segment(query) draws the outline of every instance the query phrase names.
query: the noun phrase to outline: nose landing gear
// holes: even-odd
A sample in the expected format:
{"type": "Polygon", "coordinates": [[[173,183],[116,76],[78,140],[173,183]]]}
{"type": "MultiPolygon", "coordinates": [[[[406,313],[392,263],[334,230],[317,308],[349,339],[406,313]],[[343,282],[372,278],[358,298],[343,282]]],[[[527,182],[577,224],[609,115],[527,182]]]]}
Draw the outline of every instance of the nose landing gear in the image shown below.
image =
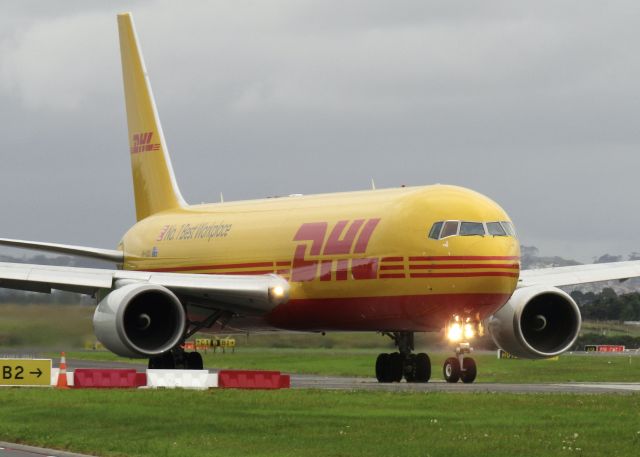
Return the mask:
{"type": "Polygon", "coordinates": [[[379,382],[384,383],[399,382],[404,378],[407,382],[414,383],[426,383],[430,379],[431,373],[431,365],[429,357],[426,353],[413,354],[414,346],[414,332],[385,332],[382,334],[391,338],[398,348],[398,352],[387,354],[380,354],[376,361],[376,377],[379,382]]]}
{"type": "Polygon", "coordinates": [[[474,359],[468,356],[474,350],[468,341],[477,336],[483,336],[484,330],[479,315],[473,316],[467,315],[463,317],[457,314],[452,316],[446,327],[446,335],[449,340],[456,343],[455,354],[457,356],[446,359],[443,368],[443,373],[445,380],[449,383],[456,383],[460,379],[465,383],[471,383],[475,381],[477,374],[477,367],[474,359]]]}
{"type": "Polygon", "coordinates": [[[456,349],[456,357],[451,357],[445,360],[443,367],[443,374],[446,382],[451,383],[455,383],[461,379],[463,383],[472,383],[476,379],[477,373],[477,367],[474,359],[470,357],[465,357],[465,354],[470,354],[473,350],[469,343],[465,342],[466,343],[459,343],[456,349]]]}

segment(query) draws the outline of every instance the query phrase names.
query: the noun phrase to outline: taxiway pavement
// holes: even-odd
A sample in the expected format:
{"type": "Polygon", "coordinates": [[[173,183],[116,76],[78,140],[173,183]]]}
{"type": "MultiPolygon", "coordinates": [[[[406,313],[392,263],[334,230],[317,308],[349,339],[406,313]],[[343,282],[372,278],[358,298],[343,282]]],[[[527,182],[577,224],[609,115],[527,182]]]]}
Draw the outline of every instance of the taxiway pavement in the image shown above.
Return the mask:
{"type": "Polygon", "coordinates": [[[51,449],[22,445],[13,443],[3,442],[0,441],[0,457],[79,457],[90,457],[90,456],[51,449]]]}
{"type": "MultiPolygon", "coordinates": [[[[590,394],[613,393],[627,393],[640,392],[640,383],[620,383],[600,382],[578,383],[530,383],[526,384],[506,383],[484,383],[480,382],[469,384],[459,383],[451,384],[439,379],[433,379],[427,383],[406,383],[406,382],[382,384],[373,378],[326,376],[298,374],[291,374],[291,388],[302,389],[306,388],[332,390],[356,390],[379,391],[416,392],[484,392],[507,393],[586,393],[590,394]]],[[[140,371],[146,370],[146,364],[105,361],[91,361],[75,359],[67,359],[68,369],[81,368],[135,368],[140,371]]]]}

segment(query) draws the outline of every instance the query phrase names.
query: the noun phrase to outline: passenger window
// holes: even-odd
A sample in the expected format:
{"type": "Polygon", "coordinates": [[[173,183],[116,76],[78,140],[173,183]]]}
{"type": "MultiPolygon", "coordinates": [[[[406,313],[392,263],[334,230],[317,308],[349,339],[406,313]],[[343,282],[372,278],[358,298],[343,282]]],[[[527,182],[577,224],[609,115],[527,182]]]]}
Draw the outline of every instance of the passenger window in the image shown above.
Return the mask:
{"type": "Polygon", "coordinates": [[[438,240],[439,238],[440,233],[443,223],[441,220],[440,222],[436,222],[432,227],[429,234],[429,238],[438,240]]]}
{"type": "Polygon", "coordinates": [[[489,222],[486,224],[488,231],[489,235],[498,236],[505,236],[508,234],[499,222],[489,222]]]}
{"type": "Polygon", "coordinates": [[[511,236],[516,237],[516,233],[514,227],[512,223],[507,221],[502,221],[501,223],[503,227],[510,237],[511,236]]]}
{"type": "Polygon", "coordinates": [[[458,226],[459,222],[457,221],[448,221],[444,223],[444,225],[440,238],[443,238],[456,235],[458,231],[458,226]]]}
{"type": "Polygon", "coordinates": [[[485,235],[484,225],[482,223],[472,222],[462,222],[460,228],[460,236],[472,236],[476,235],[483,236],[485,235]]]}

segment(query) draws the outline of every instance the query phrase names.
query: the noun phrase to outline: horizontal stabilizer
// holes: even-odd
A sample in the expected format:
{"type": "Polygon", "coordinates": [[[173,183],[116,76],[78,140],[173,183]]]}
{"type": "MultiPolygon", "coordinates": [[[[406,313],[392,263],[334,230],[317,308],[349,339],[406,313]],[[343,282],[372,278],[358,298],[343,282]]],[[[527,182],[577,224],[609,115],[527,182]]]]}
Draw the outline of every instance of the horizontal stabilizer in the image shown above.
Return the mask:
{"type": "Polygon", "coordinates": [[[123,263],[124,259],[124,255],[122,251],[97,248],[51,243],[37,242],[31,241],[0,238],[0,245],[12,247],[37,250],[54,253],[81,256],[118,263],[123,263]]]}

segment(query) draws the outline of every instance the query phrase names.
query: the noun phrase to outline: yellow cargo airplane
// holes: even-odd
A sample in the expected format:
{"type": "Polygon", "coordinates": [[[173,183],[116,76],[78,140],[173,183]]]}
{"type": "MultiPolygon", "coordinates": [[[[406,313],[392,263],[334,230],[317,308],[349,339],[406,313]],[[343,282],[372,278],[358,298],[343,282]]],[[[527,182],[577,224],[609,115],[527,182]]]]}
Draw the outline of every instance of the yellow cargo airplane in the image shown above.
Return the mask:
{"type": "Polygon", "coordinates": [[[119,356],[149,358],[149,368],[202,369],[202,357],[196,352],[185,352],[180,345],[196,332],[288,330],[292,331],[376,331],[392,338],[399,351],[378,356],[374,369],[379,382],[427,382],[432,374],[428,354],[414,354],[413,332],[444,332],[455,345],[455,356],[446,361],[442,371],[447,382],[473,382],[477,371],[469,343],[486,328],[500,347],[521,357],[540,358],[558,355],[572,346],[581,327],[579,307],[559,286],[640,276],[640,261],[520,271],[518,238],[507,214],[498,204],[478,193],[464,188],[440,185],[197,205],[185,204],[176,182],[130,13],[118,15],[121,52],[137,223],[124,235],[116,250],[2,239],[0,244],[105,259],[119,264],[115,270],[0,263],[0,287],[44,292],[56,289],[93,295],[98,302],[93,321],[97,339],[119,356]]]}

